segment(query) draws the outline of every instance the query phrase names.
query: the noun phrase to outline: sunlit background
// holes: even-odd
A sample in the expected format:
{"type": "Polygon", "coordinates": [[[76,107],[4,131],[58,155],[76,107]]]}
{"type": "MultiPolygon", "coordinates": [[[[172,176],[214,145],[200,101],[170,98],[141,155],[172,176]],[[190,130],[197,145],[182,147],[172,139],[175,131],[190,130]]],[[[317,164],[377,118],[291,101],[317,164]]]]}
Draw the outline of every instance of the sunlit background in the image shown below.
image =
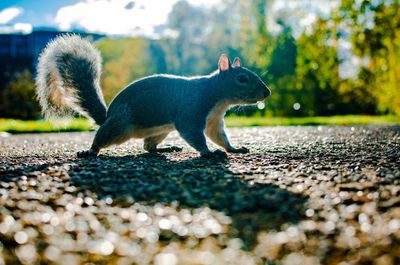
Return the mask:
{"type": "Polygon", "coordinates": [[[239,56],[247,67],[257,72],[272,90],[272,96],[258,106],[240,110],[236,115],[259,116],[317,116],[351,114],[400,114],[400,63],[400,3],[395,0],[347,0],[339,1],[318,0],[196,0],[181,1],[173,0],[114,0],[6,1],[2,0],[0,6],[0,118],[39,119],[41,115],[34,97],[34,81],[37,58],[46,43],[62,32],[76,32],[94,40],[103,57],[102,89],[108,103],[118,91],[133,80],[153,73],[166,73],[186,75],[207,74],[215,69],[220,52],[226,52],[232,57],[239,56]]]}

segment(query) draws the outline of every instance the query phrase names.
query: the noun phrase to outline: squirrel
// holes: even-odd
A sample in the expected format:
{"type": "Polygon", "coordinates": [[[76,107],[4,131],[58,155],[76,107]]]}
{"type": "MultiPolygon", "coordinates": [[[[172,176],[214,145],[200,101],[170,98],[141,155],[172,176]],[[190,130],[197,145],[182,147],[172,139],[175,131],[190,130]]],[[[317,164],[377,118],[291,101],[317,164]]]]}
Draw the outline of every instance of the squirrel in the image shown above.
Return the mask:
{"type": "MultiPolygon", "coordinates": [[[[189,77],[161,74],[152,75],[132,82],[115,97],[107,109],[100,86],[101,66],[101,59],[100,52],[87,40],[77,35],[68,34],[60,36],[49,42],[39,57],[36,81],[36,92],[45,118],[67,116],[75,112],[92,119],[100,126],[95,135],[91,148],[77,153],[78,157],[97,156],[100,150],[109,146],[123,143],[131,138],[144,138],[144,149],[149,152],[164,151],[156,146],[161,143],[171,131],[176,130],[184,140],[204,157],[208,158],[226,156],[225,152],[218,150],[211,152],[207,145],[206,136],[228,152],[237,153],[248,153],[248,149],[244,147],[236,148],[231,145],[225,132],[224,117],[225,113],[231,106],[253,104],[263,100],[271,94],[269,89],[257,74],[241,66],[241,60],[236,57],[232,63],[226,54],[221,55],[218,62],[218,70],[208,75],[189,77]]],[[[171,147],[169,151],[181,151],[179,147],[171,147]]]]}

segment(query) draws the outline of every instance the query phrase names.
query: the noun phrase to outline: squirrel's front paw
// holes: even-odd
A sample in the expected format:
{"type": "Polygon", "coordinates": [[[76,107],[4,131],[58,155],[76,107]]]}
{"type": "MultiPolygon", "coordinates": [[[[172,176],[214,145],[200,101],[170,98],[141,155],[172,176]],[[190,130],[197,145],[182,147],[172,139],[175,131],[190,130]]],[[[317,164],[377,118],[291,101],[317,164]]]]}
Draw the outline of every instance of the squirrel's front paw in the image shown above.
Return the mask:
{"type": "Polygon", "coordinates": [[[77,152],[77,157],[80,158],[94,157],[97,156],[97,152],[93,151],[95,150],[90,149],[88,150],[86,150],[77,152]]]}
{"type": "Polygon", "coordinates": [[[243,153],[241,154],[249,153],[249,149],[245,147],[242,147],[238,148],[233,148],[228,150],[228,152],[233,153],[243,153]]]}
{"type": "Polygon", "coordinates": [[[206,153],[202,153],[201,156],[201,157],[205,158],[216,159],[223,159],[227,158],[227,154],[223,151],[216,149],[218,150],[216,150],[212,152],[210,151],[206,153]]]}

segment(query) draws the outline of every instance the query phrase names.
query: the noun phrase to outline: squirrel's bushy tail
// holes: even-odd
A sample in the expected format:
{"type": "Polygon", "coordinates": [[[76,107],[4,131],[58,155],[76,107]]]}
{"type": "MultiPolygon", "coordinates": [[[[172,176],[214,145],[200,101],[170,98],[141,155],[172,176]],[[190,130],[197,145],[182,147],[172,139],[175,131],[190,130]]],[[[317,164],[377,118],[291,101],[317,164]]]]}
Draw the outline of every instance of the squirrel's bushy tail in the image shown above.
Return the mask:
{"type": "Polygon", "coordinates": [[[36,90],[42,111],[46,118],[65,116],[70,116],[75,111],[85,116],[93,118],[99,125],[103,124],[106,119],[106,114],[107,110],[100,86],[101,64],[101,58],[99,53],[89,42],[76,35],[64,35],[56,38],[48,44],[40,56],[38,66],[38,72],[36,80],[36,90]]]}

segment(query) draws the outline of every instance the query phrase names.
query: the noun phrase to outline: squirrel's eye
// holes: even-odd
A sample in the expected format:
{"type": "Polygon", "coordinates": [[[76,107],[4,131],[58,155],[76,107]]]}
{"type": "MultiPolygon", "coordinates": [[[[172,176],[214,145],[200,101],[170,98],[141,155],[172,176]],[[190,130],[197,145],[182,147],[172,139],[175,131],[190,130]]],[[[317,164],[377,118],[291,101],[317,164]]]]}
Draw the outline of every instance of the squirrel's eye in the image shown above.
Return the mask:
{"type": "Polygon", "coordinates": [[[243,74],[238,74],[236,78],[237,78],[238,82],[243,83],[245,83],[249,81],[249,77],[247,75],[243,74]]]}

